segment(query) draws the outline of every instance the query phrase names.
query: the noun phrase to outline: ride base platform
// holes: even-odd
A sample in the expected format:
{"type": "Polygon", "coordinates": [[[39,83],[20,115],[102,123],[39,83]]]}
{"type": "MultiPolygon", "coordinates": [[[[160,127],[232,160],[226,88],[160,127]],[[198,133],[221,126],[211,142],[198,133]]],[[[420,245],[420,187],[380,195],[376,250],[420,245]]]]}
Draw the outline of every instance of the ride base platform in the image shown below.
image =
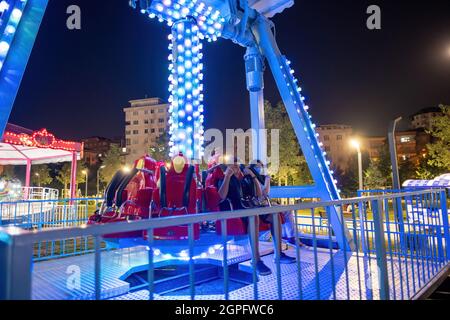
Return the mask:
{"type": "MultiPolygon", "coordinates": [[[[342,251],[308,247],[301,247],[300,252],[300,263],[281,265],[281,273],[282,299],[289,300],[328,300],[332,299],[343,300],[379,300],[378,274],[375,256],[347,253],[346,258],[342,251]]],[[[95,297],[94,253],[39,262],[34,263],[32,289],[32,298],[36,300],[89,300],[95,297]],[[79,271],[80,281],[76,287],[71,282],[74,268],[79,271]]],[[[148,300],[148,291],[144,287],[135,291],[126,280],[134,274],[147,271],[148,265],[148,246],[138,246],[124,249],[106,250],[101,252],[101,298],[117,300],[148,300]]],[[[436,265],[430,265],[430,261],[405,259],[401,257],[388,258],[388,268],[394,275],[391,279],[391,299],[411,299],[431,278],[427,272],[427,268],[440,268],[436,265]],[[419,278],[413,276],[413,269],[423,268],[423,275],[419,278]]],[[[258,276],[258,299],[267,300],[279,299],[276,277],[276,269],[273,257],[273,245],[269,242],[260,242],[261,258],[273,272],[271,276],[258,276]]],[[[251,280],[252,267],[250,263],[251,253],[247,240],[238,241],[228,246],[228,265],[238,267],[239,271],[248,274],[251,280]]],[[[197,282],[195,288],[196,300],[224,300],[223,281],[220,277],[197,282]]],[[[253,283],[243,281],[239,283],[230,284],[230,300],[254,300],[253,283]]],[[[190,300],[188,285],[154,295],[155,300],[190,300]]],[[[178,258],[168,259],[168,255],[160,254],[154,257],[154,269],[180,265],[186,265],[188,261],[178,258]]],[[[206,257],[195,260],[196,266],[206,264],[218,267],[222,266],[222,250],[217,250],[206,257]]],[[[295,257],[296,253],[294,248],[290,247],[285,253],[295,257]]]]}

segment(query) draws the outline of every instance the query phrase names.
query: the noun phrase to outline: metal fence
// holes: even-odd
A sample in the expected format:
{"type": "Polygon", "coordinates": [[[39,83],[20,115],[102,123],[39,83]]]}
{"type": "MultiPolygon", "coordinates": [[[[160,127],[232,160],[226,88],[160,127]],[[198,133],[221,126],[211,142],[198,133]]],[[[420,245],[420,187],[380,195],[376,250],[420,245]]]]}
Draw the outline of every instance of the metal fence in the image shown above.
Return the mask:
{"type": "MultiPolygon", "coordinates": [[[[31,231],[39,231],[47,229],[66,228],[80,226],[86,224],[89,216],[93,214],[99,207],[104,199],[96,198],[83,198],[81,199],[70,199],[60,200],[56,199],[34,200],[27,200],[15,202],[0,202],[0,226],[12,226],[31,231]]],[[[33,259],[36,261],[44,260],[92,252],[94,248],[93,242],[93,238],[89,236],[77,237],[51,241],[41,241],[34,243],[33,259]]]]}
{"type": "Polygon", "coordinates": [[[227,234],[226,221],[235,218],[248,218],[252,266],[257,262],[255,251],[256,235],[256,216],[273,215],[274,219],[275,240],[279,237],[277,215],[281,212],[292,212],[295,218],[297,246],[288,253],[296,258],[295,271],[289,273],[280,262],[279,246],[275,246],[273,281],[266,281],[257,274],[256,268],[251,268],[251,299],[409,299],[419,297],[425,288],[449,268],[450,254],[450,241],[447,204],[445,190],[422,191],[317,203],[302,203],[294,205],[269,207],[236,211],[198,214],[101,225],[87,227],[83,225],[55,229],[27,230],[17,227],[0,229],[0,299],[32,299],[32,263],[34,244],[92,237],[94,266],[93,270],[94,284],[92,298],[99,299],[111,298],[104,291],[102,284],[105,280],[104,269],[107,261],[102,260],[102,235],[146,230],[149,236],[147,243],[148,299],[160,298],[155,293],[155,248],[157,241],[153,239],[154,229],[184,225],[188,226],[189,238],[186,248],[186,262],[189,268],[189,298],[195,299],[197,286],[194,272],[198,261],[193,257],[196,244],[194,240],[194,224],[206,221],[221,221],[222,229],[221,241],[223,277],[222,299],[244,299],[235,291],[230,291],[230,282],[228,258],[231,248],[227,234]],[[345,221],[350,231],[356,250],[337,249],[329,216],[332,206],[340,213],[341,221],[345,221]],[[300,246],[299,237],[308,244],[307,248],[300,246]],[[419,219],[420,215],[427,215],[429,219],[419,219]]]}

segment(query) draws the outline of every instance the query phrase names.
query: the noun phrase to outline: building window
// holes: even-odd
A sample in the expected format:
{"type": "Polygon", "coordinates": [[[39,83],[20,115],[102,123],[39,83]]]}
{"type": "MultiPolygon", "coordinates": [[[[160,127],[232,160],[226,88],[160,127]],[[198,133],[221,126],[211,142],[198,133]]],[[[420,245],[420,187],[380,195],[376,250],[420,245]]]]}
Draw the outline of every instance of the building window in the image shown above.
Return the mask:
{"type": "Polygon", "coordinates": [[[324,141],[329,141],[330,140],[328,135],[324,135],[324,141]]]}
{"type": "Polygon", "coordinates": [[[126,144],[127,146],[131,145],[131,140],[130,139],[126,139],[126,144]]]}
{"type": "Polygon", "coordinates": [[[133,121],[134,126],[135,125],[138,125],[140,123],[138,122],[140,121],[137,120],[133,121]]]}
{"type": "Polygon", "coordinates": [[[139,134],[139,131],[137,130],[133,130],[133,134],[135,135],[139,134]]]}
{"type": "Polygon", "coordinates": [[[148,110],[144,110],[146,111],[143,113],[147,115],[148,114],[148,110]]]}
{"type": "Polygon", "coordinates": [[[408,136],[404,136],[400,138],[401,143],[406,143],[411,142],[411,137],[408,136]]]}
{"type": "Polygon", "coordinates": [[[133,114],[133,116],[138,116],[139,114],[139,112],[138,111],[134,111],[133,114]]]}
{"type": "Polygon", "coordinates": [[[159,128],[159,132],[162,133],[165,131],[164,128],[159,128]]]}
{"type": "Polygon", "coordinates": [[[145,129],[145,134],[148,134],[149,130],[147,129],[145,129]]]}
{"type": "Polygon", "coordinates": [[[151,114],[154,114],[155,112],[156,111],[152,109],[151,112],[151,114]]]}
{"type": "Polygon", "coordinates": [[[149,120],[148,119],[144,121],[145,124],[149,124],[149,120]]]}
{"type": "Polygon", "coordinates": [[[164,111],[164,109],[159,109],[158,111],[159,113],[163,113],[164,111]]]}
{"type": "Polygon", "coordinates": [[[163,123],[166,121],[162,118],[159,118],[158,121],[159,123],[163,123]]]}
{"type": "Polygon", "coordinates": [[[131,121],[127,121],[125,122],[126,126],[127,126],[131,125],[131,121]]]}
{"type": "Polygon", "coordinates": [[[342,140],[342,135],[337,135],[336,139],[339,141],[342,140]]]}
{"type": "Polygon", "coordinates": [[[131,133],[131,131],[127,130],[126,133],[126,135],[130,135],[131,133]]]}
{"type": "Polygon", "coordinates": [[[151,129],[151,133],[155,133],[155,129],[151,129]]]}

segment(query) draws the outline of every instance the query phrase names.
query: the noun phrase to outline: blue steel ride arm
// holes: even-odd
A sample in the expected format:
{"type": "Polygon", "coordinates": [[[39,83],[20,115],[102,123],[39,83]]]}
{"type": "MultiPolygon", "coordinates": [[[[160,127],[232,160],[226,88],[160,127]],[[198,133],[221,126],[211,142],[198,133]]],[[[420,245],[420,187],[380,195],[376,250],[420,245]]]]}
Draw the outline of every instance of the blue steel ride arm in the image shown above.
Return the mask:
{"type": "MultiPolygon", "coordinates": [[[[252,26],[252,30],[261,52],[266,58],[271,69],[298,140],[309,167],[310,171],[315,182],[316,192],[322,200],[339,200],[340,196],[333,177],[329,169],[329,163],[325,158],[325,153],[322,149],[317,138],[318,136],[311,121],[295,80],[286,58],[281,54],[270,27],[270,22],[260,14],[252,26]]],[[[331,211],[331,223],[340,247],[352,250],[354,249],[354,245],[352,237],[346,225],[342,220],[343,215],[338,211],[339,209],[333,207],[331,211]]]]}
{"type": "Polygon", "coordinates": [[[3,136],[4,131],[10,115],[24,73],[42,20],[49,0],[29,0],[21,1],[17,0],[15,1],[9,1],[10,5],[10,10],[13,10],[20,5],[24,6],[18,25],[0,34],[0,42],[7,42],[9,47],[4,58],[3,64],[0,68],[0,137],[3,136]]]}

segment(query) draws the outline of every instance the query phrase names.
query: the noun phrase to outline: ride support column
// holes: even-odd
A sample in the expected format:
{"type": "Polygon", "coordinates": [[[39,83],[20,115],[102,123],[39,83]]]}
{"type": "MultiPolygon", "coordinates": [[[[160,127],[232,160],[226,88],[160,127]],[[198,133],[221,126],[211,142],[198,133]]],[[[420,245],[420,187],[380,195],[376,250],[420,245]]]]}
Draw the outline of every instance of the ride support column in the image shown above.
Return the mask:
{"type": "Polygon", "coordinates": [[[169,40],[171,39],[169,60],[171,63],[169,67],[170,74],[169,79],[170,83],[169,90],[171,94],[169,99],[170,105],[169,111],[171,115],[169,120],[170,148],[170,155],[173,156],[181,152],[189,159],[200,160],[203,155],[204,131],[203,123],[204,119],[203,113],[204,109],[203,102],[203,86],[201,82],[203,79],[202,69],[203,71],[202,56],[202,45],[201,41],[202,36],[196,23],[193,18],[188,17],[174,22],[169,40]]]}
{"type": "Polygon", "coordinates": [[[257,47],[253,46],[248,47],[244,57],[245,63],[247,90],[249,91],[250,101],[251,122],[252,132],[252,160],[260,159],[265,164],[267,164],[267,140],[265,124],[264,103],[264,58],[260,53],[257,47]]]}

